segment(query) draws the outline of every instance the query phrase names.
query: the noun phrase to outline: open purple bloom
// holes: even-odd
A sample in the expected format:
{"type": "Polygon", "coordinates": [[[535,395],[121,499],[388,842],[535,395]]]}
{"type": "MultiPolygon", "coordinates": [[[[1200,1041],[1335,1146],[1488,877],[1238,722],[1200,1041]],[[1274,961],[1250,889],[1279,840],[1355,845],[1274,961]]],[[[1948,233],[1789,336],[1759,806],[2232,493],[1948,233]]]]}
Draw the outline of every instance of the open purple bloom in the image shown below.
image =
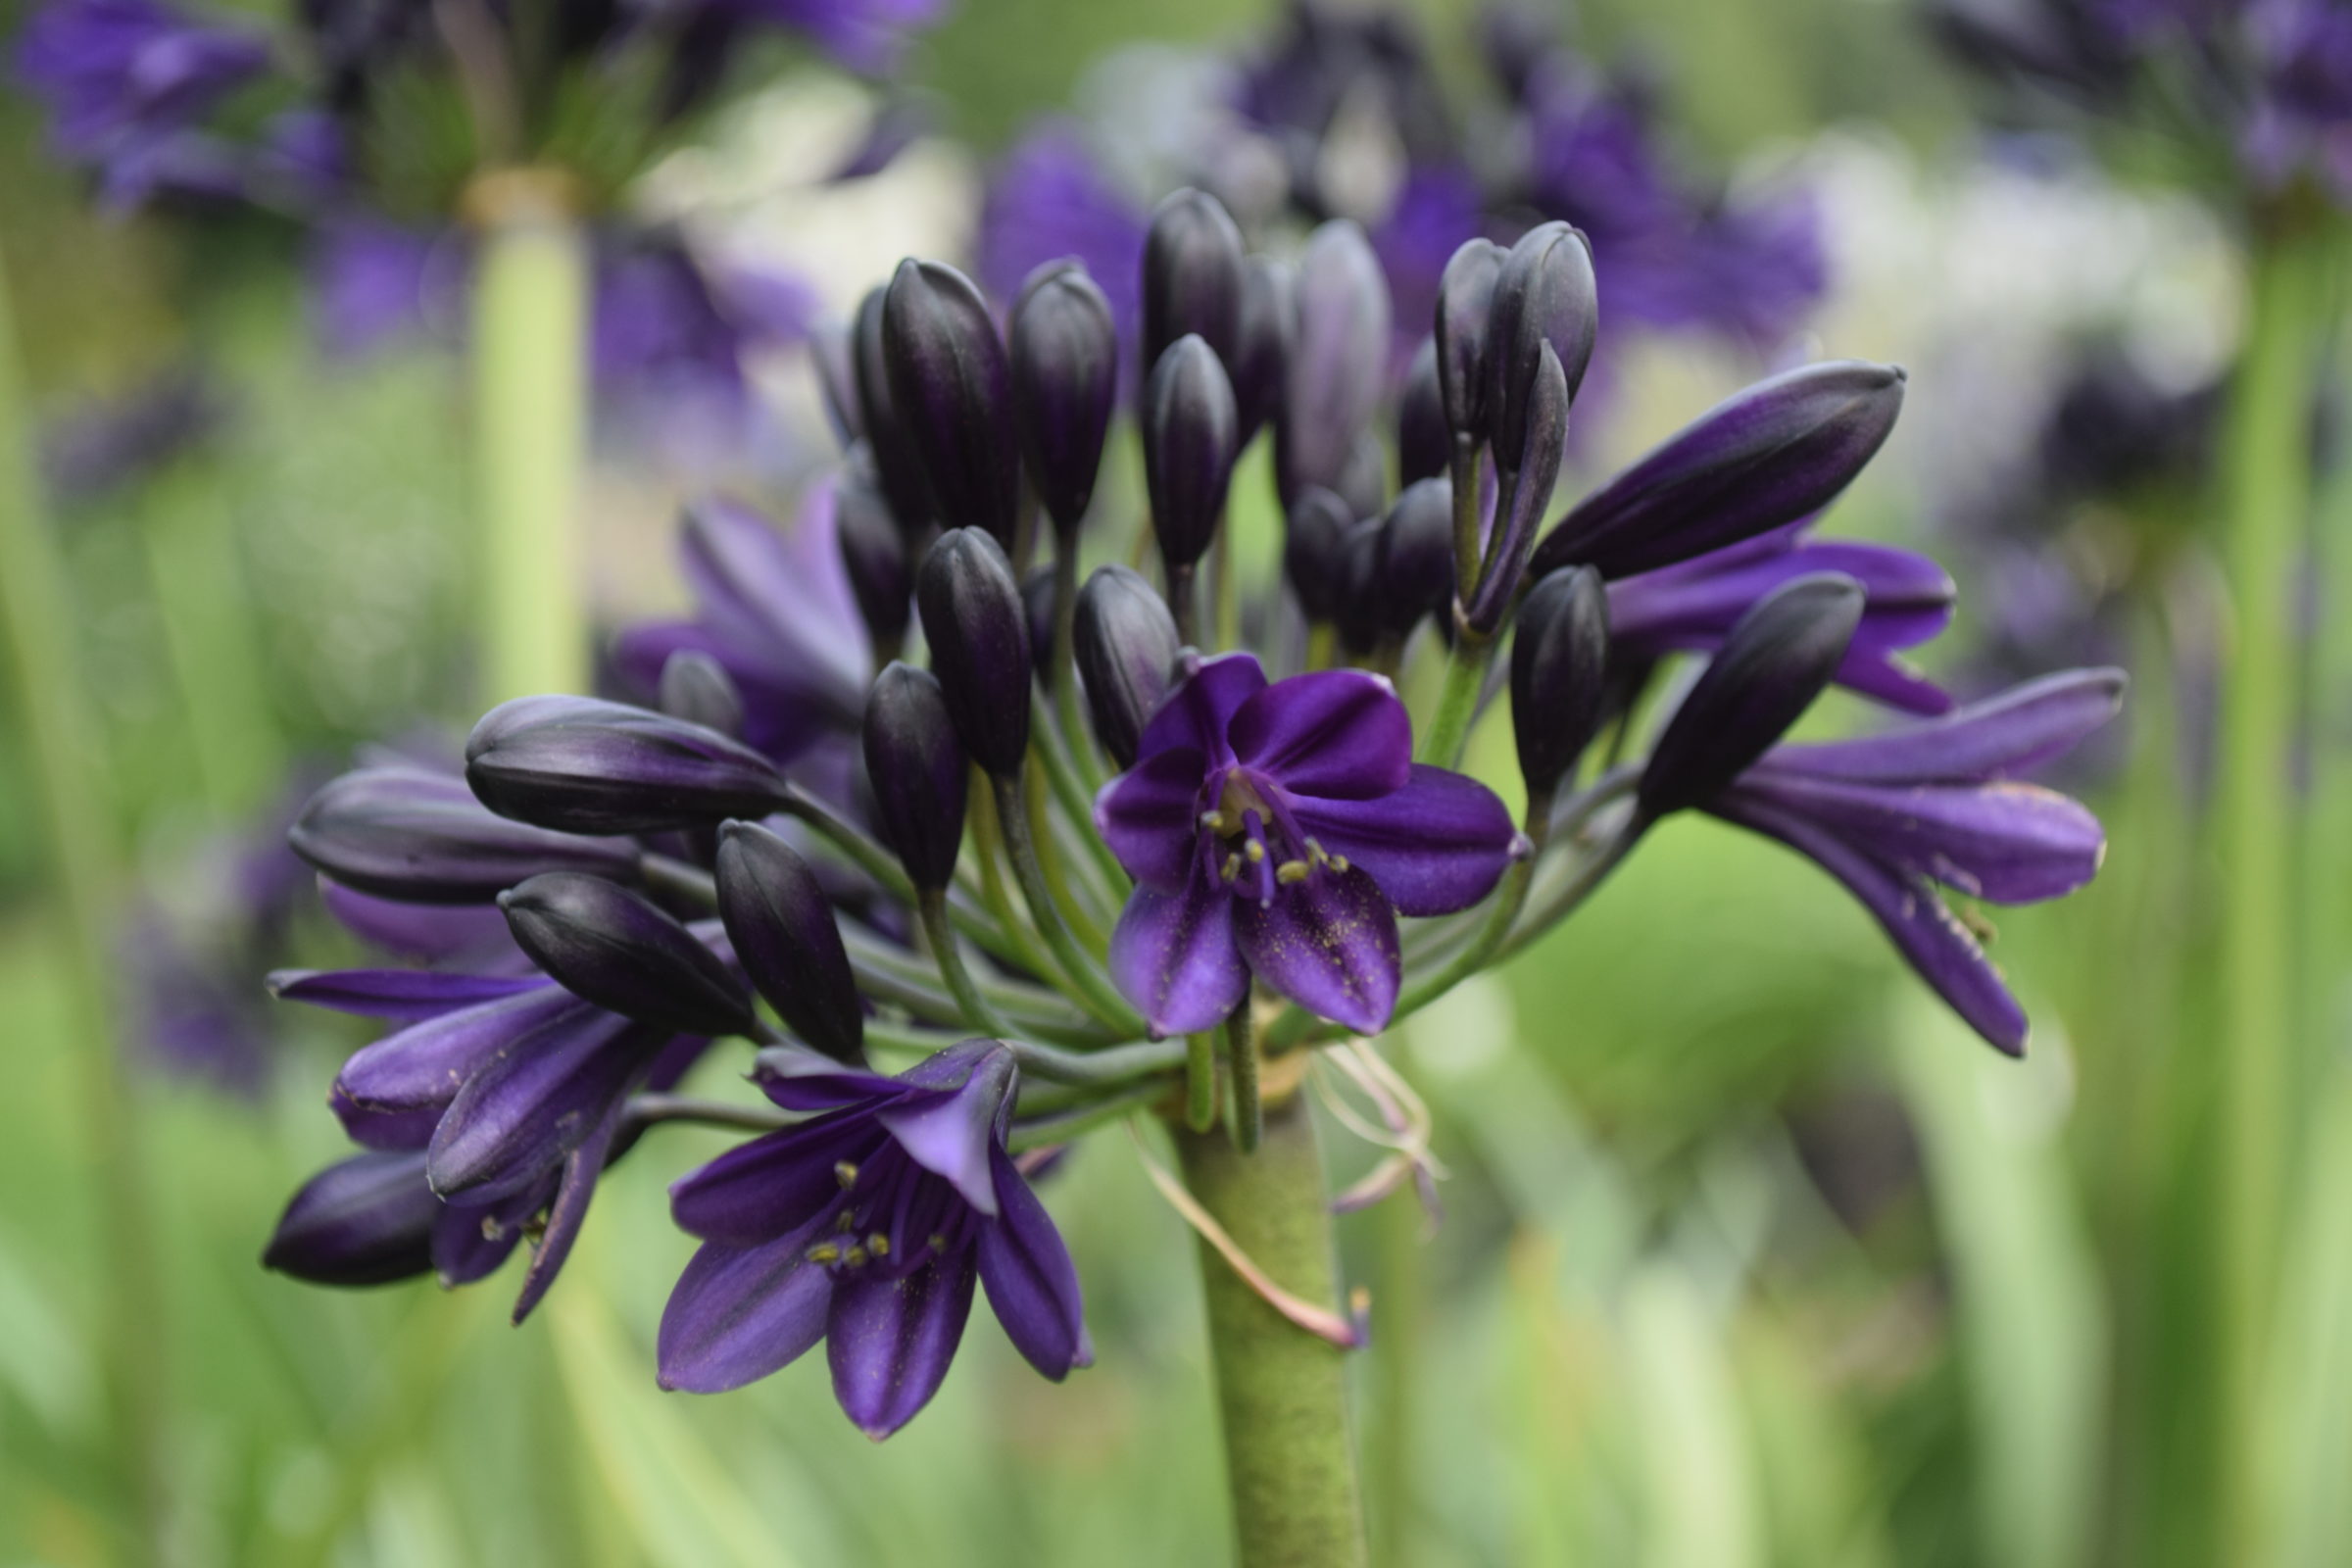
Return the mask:
{"type": "Polygon", "coordinates": [[[651,695],[670,655],[689,648],[711,655],[733,679],[745,699],[745,742],[782,763],[798,759],[827,735],[855,734],[872,668],[868,635],[849,584],[836,538],[832,486],[813,488],[789,538],[749,507],[720,497],[690,508],[680,541],[683,569],[698,606],[694,619],[633,626],[616,643],[613,659],[624,680],[651,695]]]}
{"type": "Polygon", "coordinates": [[[854,1070],[809,1053],[763,1053],[760,1087],[785,1109],[814,1112],[807,1121],[740,1146],[672,1187],[672,1214],[682,1229],[706,1240],[673,1289],[659,1335],[660,1377],[663,1387],[713,1394],[770,1375],[825,1339],[837,1397],[848,1416],[870,1437],[885,1438],[913,1418],[937,1392],[962,1336],[977,1280],[1016,1348],[1045,1376],[1057,1381],[1091,1360],[1076,1272],[1053,1221],[1007,1154],[1004,1141],[1018,1076],[1011,1051],[998,1041],[973,1038],[891,1078],[854,1070]]]}
{"type": "Polygon", "coordinates": [[[1319,671],[1269,684],[1254,657],[1240,653],[1200,663],[1168,696],[1143,732],[1135,766],[1101,792],[1095,815],[1107,845],[1137,882],[1111,939],[1113,977],[1159,1036],[1210,1028],[1242,1002],[1253,976],[1314,1012],[1365,1034],[1384,1028],[1396,1000],[1400,964],[1396,914],[1436,915],[1467,907],[1485,897],[1525,845],[1501,801],[1474,779],[1411,760],[1410,719],[1388,681],[1359,671],[1319,671]]]}
{"type": "Polygon", "coordinates": [[[2017,780],[2017,776],[2066,750],[2114,715],[2125,678],[2112,669],[2063,672],[1915,725],[1850,741],[1778,746],[1706,805],[1709,812],[1774,838],[1815,860],[1859,898],[1915,969],[1987,1041],[2012,1055],[2023,1051],[2028,1021],[1969,924],[1947,907],[1939,887],[2001,906],[2036,902],[2070,893],[2091,880],[2104,852],[2103,830],[2091,812],[2071,798],[2017,780]]]}
{"type": "Polygon", "coordinates": [[[278,997],[393,1021],[403,1026],[353,1055],[338,1077],[329,1102],[354,1141],[371,1149],[421,1152],[419,1175],[439,1201],[466,1220],[434,1227],[433,1264],[453,1284],[479,1277],[501,1261],[524,1224],[545,1209],[548,1219],[516,1307],[517,1320],[528,1313],[552,1283],[578,1233],[598,1177],[616,1146],[629,1093],[675,1083],[708,1043],[701,1038],[673,1036],[582,1002],[543,975],[471,974],[385,969],[284,973],[272,979],[278,997]],[[478,1249],[504,1241],[494,1258],[478,1249]]]}
{"type": "Polygon", "coordinates": [[[1651,659],[1672,652],[1713,652],[1747,608],[1784,583],[1825,571],[1852,577],[1868,595],[1863,617],[1837,675],[1838,683],[1886,704],[1920,713],[1940,713],[1952,706],[1945,692],[1900,661],[1898,652],[1931,640],[1949,623],[1956,590],[1949,576],[1931,559],[1899,548],[1859,542],[1808,538],[1809,518],[1681,564],[1620,579],[1608,586],[1612,643],[1631,654],[1651,659]]]}

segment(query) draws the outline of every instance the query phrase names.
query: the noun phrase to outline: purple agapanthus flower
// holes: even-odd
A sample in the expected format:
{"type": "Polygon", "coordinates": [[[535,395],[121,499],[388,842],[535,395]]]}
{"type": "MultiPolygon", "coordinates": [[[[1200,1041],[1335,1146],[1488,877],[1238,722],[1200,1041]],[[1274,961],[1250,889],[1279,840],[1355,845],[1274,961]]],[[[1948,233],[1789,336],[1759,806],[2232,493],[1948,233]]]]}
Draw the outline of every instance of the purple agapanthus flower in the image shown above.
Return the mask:
{"type": "Polygon", "coordinates": [[[1471,778],[1411,760],[1411,720],[1387,680],[1359,671],[1319,671],[1269,684],[1255,657],[1240,653],[1199,663],[1169,694],[1141,735],[1136,765],[1102,791],[1095,817],[1107,845],[1137,882],[1110,942],[1115,981],[1159,1036],[1211,1028],[1245,998],[1252,976],[1316,1013],[1367,1035],[1385,1027],[1398,995],[1399,954],[1396,916],[1445,914],[1478,903],[1528,846],[1499,798],[1471,778]]]}
{"type": "Polygon", "coordinates": [[[694,619],[632,626],[615,644],[614,662],[623,679],[647,694],[657,689],[662,667],[673,654],[692,649],[714,657],[740,688],[745,704],[744,740],[781,763],[801,759],[825,738],[854,733],[872,669],[870,641],[846,578],[835,529],[832,486],[812,487],[789,536],[743,504],[717,498],[690,509],[681,539],[682,566],[697,603],[694,619]]]}
{"type": "Polygon", "coordinates": [[[1942,713],[1952,706],[1948,694],[1901,661],[1898,653],[1936,638],[1950,621],[1957,589],[1948,574],[1932,559],[1900,548],[1851,541],[1809,538],[1813,519],[1805,518],[1747,541],[1663,568],[1619,579],[1608,586],[1612,644],[1636,656],[1714,651],[1748,608],[1782,584],[1818,572],[1839,572],[1861,584],[1867,595],[1865,614],[1837,675],[1838,683],[1890,706],[1925,714],[1942,713]]]}
{"type": "Polygon", "coordinates": [[[235,159],[197,128],[211,111],[270,68],[269,38],[248,27],[195,16],[152,0],[58,0],[31,15],[16,52],[18,76],[49,109],[53,141],[62,156],[98,169],[108,206],[125,209],[164,189],[192,188],[207,194],[226,194],[235,188],[235,159]]]}
{"type": "Polygon", "coordinates": [[[365,1148],[421,1154],[419,1176],[455,1217],[433,1227],[433,1264],[447,1283],[466,1283],[497,1267],[525,1224],[544,1210],[548,1219],[514,1311],[518,1321],[537,1303],[568,1255],[599,1176],[620,1138],[626,1098],[637,1089],[672,1085],[709,1043],[636,1023],[580,1000],[544,975],[363,969],[280,974],[271,983],[279,997],[401,1024],[400,1028],[353,1055],[338,1076],[329,1102],[350,1136],[365,1148]]]}
{"type": "Polygon", "coordinates": [[[758,1080],[772,1101],[810,1119],[734,1149],[672,1187],[675,1222],[706,1242],[681,1276],[663,1314],[658,1349],[663,1387],[705,1393],[729,1391],[773,1373],[825,1339],[837,1399],[859,1429],[880,1440],[910,1421],[938,1391],[960,1341],[977,1280],[1013,1345],[1043,1375],[1057,1381],[1092,1360],[1076,1272],[1058,1232],[1005,1149],[1018,1073],[1011,1051],[998,1040],[969,1039],[892,1078],[851,1070],[808,1052],[764,1052],[758,1080]]]}
{"type": "Polygon", "coordinates": [[[1714,814],[1779,840],[1816,861],[1859,898],[1917,972],[1987,1041],[2012,1055],[2024,1050],[2028,1021],[1971,926],[1946,906],[1941,887],[1999,906],[2038,902],[2070,893],[2090,881],[2104,855],[2104,832],[2090,810],[2067,797],[2017,779],[2074,745],[2116,713],[2124,684],[2123,672],[2104,668],[2056,674],[1922,723],[1859,739],[1776,747],[1707,807],[1714,814]]]}

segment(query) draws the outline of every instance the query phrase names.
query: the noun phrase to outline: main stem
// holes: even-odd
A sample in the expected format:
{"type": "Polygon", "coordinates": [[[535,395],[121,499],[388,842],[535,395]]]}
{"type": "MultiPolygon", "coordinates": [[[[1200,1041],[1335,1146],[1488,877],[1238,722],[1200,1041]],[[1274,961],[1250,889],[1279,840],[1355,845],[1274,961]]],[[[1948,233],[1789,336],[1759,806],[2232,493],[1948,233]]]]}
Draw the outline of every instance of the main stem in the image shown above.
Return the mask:
{"type": "Polygon", "coordinates": [[[2232,391],[2222,469],[2233,639],[2222,714],[2220,815],[2223,1037],[2219,1051],[2225,1153],[2221,1175],[2223,1258],[2213,1274],[2222,1291],[2222,1561],[2262,1561],[2269,1512],[2264,1503],[2263,1382],[2279,1254],[2279,1223],[2292,1143],[2291,866],[2294,808],[2290,769],[2298,665],[2297,567],[2311,495],[2309,433],[2317,360],[2326,334],[2315,318],[2324,295],[2325,235],[2281,225],[2257,239],[2252,277],[2252,327],[2232,391]]]}
{"type": "Polygon", "coordinates": [[[479,519],[482,537],[484,698],[494,701],[537,693],[586,690],[590,656],[582,553],[578,547],[579,480],[586,445],[589,256],[587,242],[566,202],[567,182],[553,171],[510,170],[483,175],[470,196],[481,226],[473,307],[473,382],[479,519]]]}
{"type": "Polygon", "coordinates": [[[109,825],[102,818],[103,790],[84,721],[91,710],[75,654],[79,631],[26,439],[14,320],[5,286],[0,286],[0,613],[24,737],[35,769],[49,869],[62,910],[73,1049],[87,1165],[97,1182],[99,1248],[106,1275],[99,1325],[114,1453],[121,1463],[130,1531],[124,1561],[148,1562],[162,1555],[165,1505],[162,1441],[164,1303],[157,1282],[138,1116],[112,1000],[117,984],[112,947],[113,871],[109,825]]]}
{"type": "MultiPolygon", "coordinates": [[[[1284,1319],[1203,1241],[1200,1250],[1206,1315],[1219,1398],[1241,1568],[1364,1568],[1367,1559],[1356,1467],[1346,1399],[1344,1350],[1284,1319]]],[[[1320,1305],[1338,1306],[1335,1251],[1324,1177],[1311,1117],[1301,1098],[1295,1095],[1264,1110],[1262,1138],[1254,1153],[1241,1154],[1223,1133],[1172,1128],[1187,1186],[1232,1240],[1284,1288],[1320,1305]]]]}

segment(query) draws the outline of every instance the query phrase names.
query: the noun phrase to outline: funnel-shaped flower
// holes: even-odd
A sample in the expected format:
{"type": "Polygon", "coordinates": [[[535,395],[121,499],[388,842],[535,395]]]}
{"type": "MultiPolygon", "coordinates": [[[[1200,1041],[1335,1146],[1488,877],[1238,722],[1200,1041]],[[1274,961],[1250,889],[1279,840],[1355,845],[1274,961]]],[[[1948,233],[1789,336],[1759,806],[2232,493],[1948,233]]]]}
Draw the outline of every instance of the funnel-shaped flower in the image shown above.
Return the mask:
{"type": "Polygon", "coordinates": [[[663,1387],[714,1394],[768,1376],[826,1339],[836,1396],[855,1424],[877,1440],[905,1426],[935,1395],[959,1345],[977,1280],[1017,1349],[1045,1376],[1056,1380],[1091,1360],[1075,1269],[1056,1230],[1004,1145],[1018,1074],[1009,1048],[975,1038],[935,1055],[894,1079],[856,1071],[799,1051],[762,1054],[760,1086],[786,1109],[817,1112],[807,1121],[737,1148],[672,1187],[672,1213],[680,1227],[706,1241],[674,1288],[659,1333],[660,1377],[663,1387]]]}
{"type": "Polygon", "coordinates": [[[2100,865],[2105,844],[2099,822],[2082,804],[2052,791],[2017,781],[2017,776],[2068,749],[2117,712],[2125,681],[2121,670],[2101,669],[2058,673],[1928,721],[1857,740],[1777,747],[1704,807],[1709,812],[1774,838],[1815,860],[1859,898],[1915,970],[1987,1041],[2012,1055],[2024,1050],[2028,1021],[1969,924],[1947,907],[1939,887],[2003,906],[2058,898],[2087,883],[2100,865]]]}
{"type": "Polygon", "coordinates": [[[1501,801],[1474,779],[1411,760],[1410,719],[1388,681],[1357,671],[1313,672],[1269,685],[1255,658],[1242,653],[1200,663],[1170,694],[1142,735],[1137,764],[1099,795],[1095,816],[1107,844],[1137,882],[1111,941],[1114,978],[1159,1036],[1203,1029],[1223,1018],[1245,997],[1252,975],[1317,1013],[1366,1034],[1385,1026],[1396,999],[1400,968],[1396,914],[1432,915],[1464,908],[1483,899],[1525,846],[1501,801]]]}

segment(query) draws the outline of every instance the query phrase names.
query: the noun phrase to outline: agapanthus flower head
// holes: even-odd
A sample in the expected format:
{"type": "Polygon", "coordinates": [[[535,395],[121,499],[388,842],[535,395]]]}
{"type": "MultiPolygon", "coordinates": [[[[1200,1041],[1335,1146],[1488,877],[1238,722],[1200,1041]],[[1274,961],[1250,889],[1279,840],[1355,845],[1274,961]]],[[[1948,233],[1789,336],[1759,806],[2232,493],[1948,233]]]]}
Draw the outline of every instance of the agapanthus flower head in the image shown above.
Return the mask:
{"type": "Polygon", "coordinates": [[[1501,801],[1472,778],[1412,760],[1410,717],[1388,681],[1359,671],[1322,671],[1269,683],[1256,658],[1240,653],[1198,663],[1169,694],[1143,733],[1135,766],[1104,789],[1095,808],[1102,837],[1137,883],[1112,937],[1109,961],[1121,987],[1160,1036],[1211,1028],[1247,997],[1251,979],[1363,1034],[1384,1028],[1396,998],[1399,966],[1396,914],[1438,915],[1478,903],[1526,847],[1501,801]]]}
{"type": "Polygon", "coordinates": [[[1003,1043],[975,1038],[934,1055],[894,1079],[789,1052],[766,1053],[757,1082],[775,1102],[809,1119],[733,1150],[672,1187],[672,1213],[681,1228],[705,1241],[680,1279],[662,1317],[659,1352],[662,1386],[706,1394],[731,1390],[770,1374],[826,1341],[837,1400],[867,1435],[882,1439],[911,1420],[938,1391],[960,1341],[978,1282],[1010,1340],[1040,1373],[1057,1381],[1091,1360],[1076,1273],[1058,1233],[1004,1147],[1019,1070],[1003,1043]]]}

